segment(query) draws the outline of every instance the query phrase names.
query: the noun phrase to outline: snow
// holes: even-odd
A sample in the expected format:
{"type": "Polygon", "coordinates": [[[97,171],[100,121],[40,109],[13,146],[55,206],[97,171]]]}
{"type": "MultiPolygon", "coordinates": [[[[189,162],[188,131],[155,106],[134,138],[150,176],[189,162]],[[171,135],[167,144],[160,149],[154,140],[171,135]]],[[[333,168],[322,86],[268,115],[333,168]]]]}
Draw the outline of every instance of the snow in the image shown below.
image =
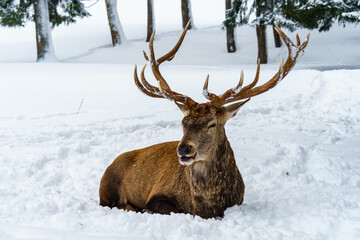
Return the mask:
{"type": "Polygon", "coordinates": [[[358,12],[357,12],[353,11],[355,12],[342,13],[342,16],[345,17],[360,19],[360,13],[358,12]]]}
{"type": "MultiPolygon", "coordinates": [[[[360,51],[358,47],[360,32],[352,24],[346,28],[335,27],[326,33],[311,32],[311,38],[303,56],[282,82],[268,92],[251,99],[226,126],[226,131],[246,186],[244,204],[227,209],[224,218],[206,220],[185,214],[159,215],[143,214],[99,207],[98,190],[100,180],[107,166],[121,153],[164,141],[179,140],[182,135],[181,124],[182,113],[171,100],[151,98],[141,93],[133,83],[134,64],[146,64],[141,50],[146,49],[146,18],[141,15],[139,20],[132,15],[130,10],[136,1],[119,1],[119,14],[128,42],[112,49],[104,3],[101,1],[89,10],[93,16],[74,25],[57,28],[53,31],[54,46],[59,63],[36,63],[34,26],[30,24],[24,29],[0,29],[0,180],[0,239],[252,239],[360,239],[360,51]]],[[[211,91],[218,95],[237,85],[240,71],[244,69],[244,86],[253,81],[256,69],[256,36],[254,28],[242,27],[237,29],[238,53],[226,54],[225,31],[221,29],[218,19],[224,16],[223,1],[207,0],[208,15],[200,8],[202,1],[192,0],[193,16],[197,24],[197,30],[188,32],[180,49],[173,61],[162,63],[161,72],[173,90],[200,102],[206,101],[202,91],[206,74],[211,74],[211,91]]],[[[170,50],[181,34],[181,16],[178,1],[161,0],[154,2],[157,19],[157,36],[154,42],[155,53],[159,56],[170,50]]],[[[278,70],[280,59],[287,56],[286,45],[277,50],[269,41],[269,64],[261,66],[259,85],[272,77],[278,70]]],[[[156,86],[156,81],[148,68],[145,73],[150,83],[156,86]]],[[[299,34],[303,40],[309,31],[300,29],[299,34]]],[[[294,42],[295,33],[284,30],[294,42]]],[[[139,12],[146,12],[146,0],[139,12]]]]}

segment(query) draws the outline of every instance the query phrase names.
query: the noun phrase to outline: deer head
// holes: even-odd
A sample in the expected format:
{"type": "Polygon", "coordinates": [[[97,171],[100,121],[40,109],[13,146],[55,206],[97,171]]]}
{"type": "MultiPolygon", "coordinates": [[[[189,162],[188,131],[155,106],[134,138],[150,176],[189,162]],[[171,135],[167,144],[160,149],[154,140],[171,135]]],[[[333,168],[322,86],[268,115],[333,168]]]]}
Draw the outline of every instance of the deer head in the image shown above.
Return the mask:
{"type": "Polygon", "coordinates": [[[186,95],[175,92],[169,86],[161,74],[159,68],[160,64],[166,61],[171,61],[180,47],[184,38],[190,23],[190,21],[185,28],[180,38],[175,46],[166,54],[156,60],[153,45],[155,30],[149,40],[150,59],[144,51],[145,60],[149,61],[153,73],[158,82],[158,87],[151,85],[145,78],[145,71],[146,65],[142,68],[140,81],[137,74],[137,67],[135,64],[134,77],[135,83],[142,92],[151,97],[160,98],[164,98],[174,101],[184,115],[182,122],[183,132],[183,136],[177,147],[177,153],[181,164],[190,165],[199,161],[208,161],[217,160],[214,157],[219,148],[226,140],[226,138],[224,126],[228,119],[234,117],[240,108],[254,96],[264,93],[278,84],[290,71],[294,66],[297,60],[302,54],[308,43],[309,34],[302,45],[298,35],[296,35],[297,41],[296,45],[287,37],[281,29],[277,26],[275,28],[287,46],[289,53],[285,63],[282,58],[278,72],[268,81],[260,86],[256,86],[259,78],[260,68],[260,61],[258,61],[256,74],[254,80],[249,84],[243,87],[244,75],[242,70],[239,82],[236,87],[230,89],[221,95],[217,95],[208,91],[209,74],[206,79],[203,90],[203,94],[210,101],[205,103],[198,103],[186,95]]]}

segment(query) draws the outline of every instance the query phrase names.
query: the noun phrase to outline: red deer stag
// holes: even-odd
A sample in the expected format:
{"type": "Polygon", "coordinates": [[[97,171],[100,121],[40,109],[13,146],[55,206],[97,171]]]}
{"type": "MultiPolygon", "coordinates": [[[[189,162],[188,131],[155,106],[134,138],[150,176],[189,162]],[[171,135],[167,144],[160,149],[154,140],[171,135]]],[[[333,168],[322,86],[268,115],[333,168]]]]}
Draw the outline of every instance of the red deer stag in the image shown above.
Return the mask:
{"type": "Polygon", "coordinates": [[[232,206],[242,204],[244,196],[244,182],[236,164],[233,151],[226,136],[224,126],[227,120],[235,116],[240,107],[250,100],[250,98],[265,92],[272,88],[287,75],[303,52],[308,43],[309,37],[301,44],[298,35],[296,46],[277,26],[276,29],[287,46],[289,53],[285,63],[281,62],[279,70],[271,79],[262,85],[255,87],[259,77],[260,65],[258,61],[255,79],[249,85],[242,87],[244,77],[242,71],[238,85],[219,96],[208,92],[208,75],[205,82],[203,92],[209,102],[199,104],[189,97],[171,90],[161,73],[159,69],[160,64],[173,59],[185,36],[188,25],[173,49],[162,57],[156,59],[153,48],[154,32],[149,42],[150,58],[144,53],[145,59],[150,62],[153,73],[159,84],[159,88],[149,84],[145,78],[145,65],[141,72],[141,83],[138,78],[136,65],[134,72],[135,83],[142,92],[151,97],[168,99],[175,102],[185,116],[182,120],[183,136],[180,141],[167,142],[121,154],[106,170],[102,178],[99,191],[100,197],[100,205],[122,209],[164,214],[177,213],[188,213],[205,218],[223,216],[225,209],[232,206]],[[230,105],[223,106],[232,102],[237,102],[230,105]]]}

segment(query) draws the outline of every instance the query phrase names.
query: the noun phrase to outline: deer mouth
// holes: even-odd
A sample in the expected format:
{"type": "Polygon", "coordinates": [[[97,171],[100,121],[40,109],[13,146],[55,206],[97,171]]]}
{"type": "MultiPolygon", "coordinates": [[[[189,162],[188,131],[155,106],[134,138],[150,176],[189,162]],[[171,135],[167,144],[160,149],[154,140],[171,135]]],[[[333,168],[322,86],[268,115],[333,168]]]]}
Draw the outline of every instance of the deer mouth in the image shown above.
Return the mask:
{"type": "Polygon", "coordinates": [[[191,165],[194,161],[196,156],[196,152],[193,156],[180,156],[180,158],[179,159],[181,164],[186,165],[191,165]]]}

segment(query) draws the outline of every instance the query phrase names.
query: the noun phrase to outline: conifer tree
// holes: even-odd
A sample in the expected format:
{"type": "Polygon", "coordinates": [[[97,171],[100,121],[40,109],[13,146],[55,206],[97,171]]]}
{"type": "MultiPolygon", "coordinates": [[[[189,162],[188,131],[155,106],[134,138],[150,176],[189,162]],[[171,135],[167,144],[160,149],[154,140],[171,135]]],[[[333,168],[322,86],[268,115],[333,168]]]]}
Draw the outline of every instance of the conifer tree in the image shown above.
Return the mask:
{"type": "Polygon", "coordinates": [[[320,31],[328,31],[333,25],[336,22],[345,26],[348,23],[360,23],[360,0],[336,0],[338,1],[330,0],[293,0],[291,1],[287,1],[281,6],[284,17],[296,23],[296,27],[303,27],[309,29],[316,29],[320,31]]]}
{"type": "MultiPolygon", "coordinates": [[[[281,0],[255,0],[252,5],[248,7],[248,0],[234,0],[232,8],[227,12],[227,16],[224,22],[225,27],[249,24],[249,22],[250,15],[254,14],[255,15],[254,19],[250,23],[250,25],[254,26],[256,29],[257,38],[258,42],[258,57],[261,63],[267,63],[267,54],[266,31],[266,26],[269,25],[273,26],[275,22],[281,26],[285,24],[292,25],[289,23],[285,23],[280,16],[281,15],[278,9],[279,4],[281,0]]],[[[277,47],[281,46],[281,42],[279,36],[275,30],[274,35],[275,44],[277,47]]]]}
{"type": "Polygon", "coordinates": [[[52,42],[51,32],[50,28],[49,13],[48,7],[47,0],[38,0],[34,2],[34,18],[36,33],[37,55],[37,61],[47,60],[53,61],[56,59],[52,42]]]}
{"type": "Polygon", "coordinates": [[[233,0],[225,0],[225,5],[226,13],[225,11],[226,19],[230,19],[229,20],[225,26],[226,28],[227,49],[228,54],[229,53],[236,52],[237,48],[236,50],[235,30],[236,24],[230,16],[229,14],[234,14],[234,11],[232,11],[233,6],[232,1],[233,0]]]}
{"type": "MultiPolygon", "coordinates": [[[[266,36],[266,26],[271,25],[272,27],[275,23],[292,31],[300,27],[311,29],[317,29],[320,31],[326,31],[330,29],[335,22],[345,25],[348,23],[360,23],[360,0],[272,0],[254,0],[251,6],[247,9],[247,0],[234,0],[232,8],[228,11],[226,19],[224,22],[225,27],[231,26],[248,24],[250,15],[254,13],[255,17],[249,24],[256,27],[258,42],[258,53],[261,63],[267,63],[266,36]]],[[[274,30],[275,45],[278,47],[281,41],[277,33],[274,30]]]]}
{"type": "Polygon", "coordinates": [[[0,0],[0,25],[10,27],[23,27],[29,21],[34,21],[36,30],[37,61],[48,60],[54,60],[55,57],[52,45],[51,34],[51,28],[59,25],[63,23],[67,24],[75,22],[77,17],[85,17],[90,15],[85,9],[83,4],[78,0],[0,0]]]}

